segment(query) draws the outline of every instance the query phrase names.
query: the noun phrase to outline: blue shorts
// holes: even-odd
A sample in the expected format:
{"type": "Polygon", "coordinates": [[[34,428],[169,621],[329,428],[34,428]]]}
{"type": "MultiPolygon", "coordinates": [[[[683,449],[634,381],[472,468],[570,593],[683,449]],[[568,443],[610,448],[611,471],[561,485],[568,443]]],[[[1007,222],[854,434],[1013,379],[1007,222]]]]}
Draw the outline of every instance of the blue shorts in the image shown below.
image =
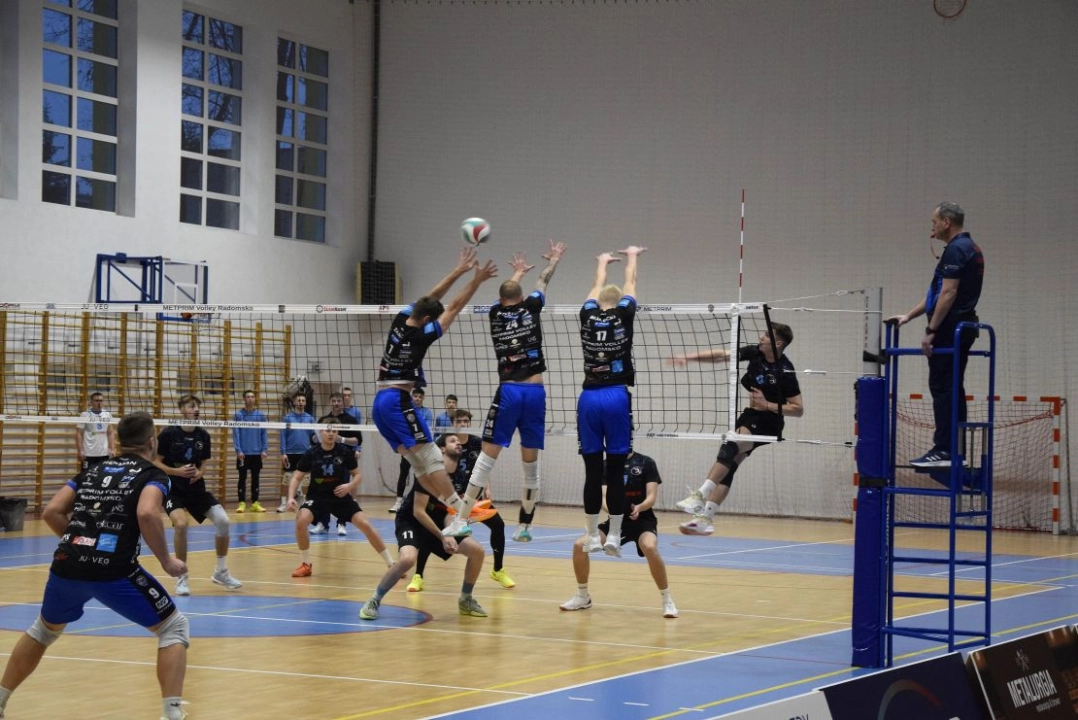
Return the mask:
{"type": "Polygon", "coordinates": [[[597,388],[584,389],[579,396],[577,406],[577,420],[578,450],[580,454],[591,454],[605,451],[609,454],[627,454],[632,451],[632,420],[631,395],[626,385],[617,385],[597,388]]]}
{"type": "Polygon", "coordinates": [[[515,432],[519,429],[522,447],[542,450],[544,446],[545,434],[546,394],[544,385],[535,383],[526,384],[504,383],[499,386],[488,413],[483,430],[482,440],[508,448],[515,432]]]}
{"type": "Polygon", "coordinates": [[[372,409],[372,417],[382,437],[388,442],[395,452],[402,444],[407,450],[418,444],[433,442],[433,437],[429,428],[421,416],[417,413],[409,392],[404,389],[391,387],[379,389],[375,397],[372,409]]]}
{"type": "Polygon", "coordinates": [[[96,600],[128,620],[146,628],[153,627],[169,617],[177,609],[172,599],[158,581],[140,566],[127,577],[109,581],[76,580],[63,578],[51,572],[45,588],[41,611],[42,619],[51,624],[66,624],[82,618],[85,604],[92,599],[96,600]]]}

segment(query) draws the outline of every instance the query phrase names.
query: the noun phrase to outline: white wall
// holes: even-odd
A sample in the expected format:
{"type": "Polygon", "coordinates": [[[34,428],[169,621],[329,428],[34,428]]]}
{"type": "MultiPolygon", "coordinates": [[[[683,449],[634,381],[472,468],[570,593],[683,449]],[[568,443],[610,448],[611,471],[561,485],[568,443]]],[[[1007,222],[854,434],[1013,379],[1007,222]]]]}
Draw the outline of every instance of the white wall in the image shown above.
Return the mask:
{"type": "MultiPolygon", "coordinates": [[[[137,47],[121,47],[121,58],[137,56],[137,89],[125,98],[137,104],[136,196],[133,217],[41,203],[41,3],[37,0],[5,0],[20,3],[19,94],[20,106],[17,199],[0,199],[0,245],[10,274],[1,293],[6,300],[81,302],[91,297],[95,254],[113,252],[209,261],[211,275],[210,298],[212,302],[354,302],[355,265],[366,253],[366,184],[368,116],[361,106],[357,113],[355,92],[366,98],[370,65],[365,41],[370,8],[341,0],[273,1],[212,0],[187,6],[173,0],[137,0],[120,8],[137,10],[137,17],[129,13],[121,20],[138,23],[137,47]],[[231,231],[179,223],[180,16],[185,6],[244,26],[244,97],[241,231],[231,231]],[[330,52],[330,143],[327,245],[273,237],[276,42],[279,33],[330,52]]],[[[2,195],[11,198],[10,188],[5,184],[2,195]]]]}

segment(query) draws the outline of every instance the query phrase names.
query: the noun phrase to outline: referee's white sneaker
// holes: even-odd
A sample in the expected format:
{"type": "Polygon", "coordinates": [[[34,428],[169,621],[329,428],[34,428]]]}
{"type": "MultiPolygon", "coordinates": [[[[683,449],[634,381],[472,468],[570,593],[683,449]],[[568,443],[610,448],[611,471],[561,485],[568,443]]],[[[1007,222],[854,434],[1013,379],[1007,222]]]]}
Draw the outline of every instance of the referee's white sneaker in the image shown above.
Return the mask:
{"type": "Polygon", "coordinates": [[[675,504],[677,508],[689,514],[696,515],[700,514],[704,510],[705,501],[702,493],[698,490],[692,490],[689,496],[675,504]]]}
{"type": "Polygon", "coordinates": [[[592,601],[590,596],[586,596],[574,595],[571,599],[560,605],[560,609],[564,611],[573,611],[589,609],[592,605],[592,601]]]}
{"type": "Polygon", "coordinates": [[[690,521],[680,524],[679,529],[682,534],[689,535],[709,535],[714,532],[714,528],[709,517],[702,515],[694,515],[690,521]]]}

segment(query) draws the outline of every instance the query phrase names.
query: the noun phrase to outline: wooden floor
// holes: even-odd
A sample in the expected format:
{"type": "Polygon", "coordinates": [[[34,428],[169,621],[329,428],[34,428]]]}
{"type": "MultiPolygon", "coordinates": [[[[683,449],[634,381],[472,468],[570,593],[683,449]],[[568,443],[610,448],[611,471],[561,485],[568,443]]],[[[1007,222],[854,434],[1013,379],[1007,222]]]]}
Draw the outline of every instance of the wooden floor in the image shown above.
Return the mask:
{"type": "MultiPolygon", "coordinates": [[[[423,593],[406,593],[404,580],[384,599],[383,618],[372,624],[356,616],[385,567],[354,527],[344,539],[332,535],[312,545],[314,577],[296,580],[289,576],[298,561],[290,515],[235,516],[229,567],[245,586],[235,594],[209,582],[213,561],[211,527],[192,535],[192,597],[177,600],[191,618],[193,636],[184,695],[191,720],[215,718],[405,719],[450,713],[602,680],[848,629],[850,623],[852,526],[845,523],[722,517],[712,538],[686,537],[675,533],[684,515],[660,514],[661,545],[680,619],[663,619],[659,595],[644,563],[629,545],[625,559],[595,558],[590,581],[593,609],[562,613],[557,606],[575,592],[569,551],[582,526],[581,511],[542,507],[536,541],[523,546],[509,541],[505,567],[517,582],[515,589],[504,589],[489,578],[489,556],[475,593],[490,618],[459,617],[456,606],[464,559],[430,560],[423,593]]],[[[9,703],[6,720],[42,718],[156,718],[161,708],[153,667],[156,643],[152,636],[126,628],[119,617],[98,609],[71,626],[9,703]]],[[[0,664],[37,611],[54,539],[22,540],[48,534],[40,520],[28,520],[24,533],[0,533],[0,664]]],[[[1076,561],[1078,538],[997,532],[995,554],[1076,561]]],[[[1060,601],[1060,618],[1078,609],[1073,584],[1053,568],[1029,579],[997,582],[995,597],[1036,594],[1050,581],[1069,587],[1060,601]]],[[[715,699],[699,705],[718,715],[724,699],[753,691],[753,679],[713,677],[705,683],[715,699]]],[[[364,507],[392,548],[392,524],[386,499],[365,499],[364,507]]],[[[843,677],[849,653],[805,670],[806,675],[843,677]]],[[[906,543],[931,549],[943,547],[941,534],[908,535],[906,543]]],[[[916,614],[939,609],[939,602],[909,601],[901,613],[916,614]]],[[[929,574],[909,577],[910,587],[940,588],[940,578],[929,574]]],[[[625,716],[595,705],[580,712],[579,717],[625,716]]],[[[163,579],[155,559],[145,559],[146,568],[163,579]]]]}

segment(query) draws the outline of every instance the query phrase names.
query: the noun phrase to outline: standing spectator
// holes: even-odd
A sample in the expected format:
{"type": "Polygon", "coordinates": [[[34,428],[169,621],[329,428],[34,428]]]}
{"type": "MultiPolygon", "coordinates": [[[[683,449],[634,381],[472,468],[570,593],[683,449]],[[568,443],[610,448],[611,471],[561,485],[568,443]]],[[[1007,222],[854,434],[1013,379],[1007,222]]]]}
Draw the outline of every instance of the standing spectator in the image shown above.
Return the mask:
{"type": "Polygon", "coordinates": [[[435,432],[442,431],[451,427],[454,425],[454,419],[458,404],[458,397],[454,394],[448,394],[445,399],[445,411],[437,416],[434,423],[435,432]]]}
{"type": "Polygon", "coordinates": [[[83,422],[75,426],[75,435],[78,459],[81,471],[115,454],[116,439],[115,428],[111,423],[112,417],[109,411],[103,409],[104,395],[100,392],[95,392],[90,395],[89,409],[82,413],[83,422]]]}
{"type": "MultiPolygon", "coordinates": [[[[205,430],[194,425],[181,424],[166,427],[158,437],[155,465],[167,473],[170,479],[170,491],[164,507],[173,525],[176,558],[186,563],[188,548],[188,513],[200,524],[208,517],[215,527],[216,568],[211,578],[213,582],[232,590],[242,588],[242,583],[230,575],[226,562],[230,543],[230,520],[222,506],[205,485],[203,463],[211,458],[211,438],[205,430]]],[[[185,395],[177,402],[185,421],[198,421],[201,402],[196,395],[185,395]]],[[[177,579],[176,596],[190,596],[189,578],[186,572],[177,579]]]]}
{"type": "Polygon", "coordinates": [[[959,353],[958,378],[954,377],[954,353],[934,354],[933,349],[953,349],[956,329],[960,322],[978,322],[976,307],[982,290],[984,271],[984,258],[981,250],[964,228],[964,210],[955,202],[941,202],[931,216],[932,231],[930,237],[944,242],[946,246],[938,262],[925,298],[905,314],[891,317],[886,320],[901,326],[922,315],[928,316],[925,334],[920,343],[929,365],[929,387],[933,400],[935,430],[932,448],[922,456],[910,461],[911,466],[922,468],[949,467],[953,450],[951,446],[952,422],[966,422],[967,410],[964,376],[971,348],[979,334],[976,328],[967,328],[962,333],[955,351],[959,353]],[[951,418],[953,392],[957,392],[957,417],[951,418]]]}
{"type": "MultiPolygon", "coordinates": [[[[362,424],[363,420],[362,410],[354,404],[354,395],[353,390],[349,387],[343,387],[341,392],[343,400],[343,411],[353,417],[358,424],[362,424]]],[[[360,444],[363,443],[361,439],[360,444]]]]}
{"type": "MultiPolygon", "coordinates": [[[[242,514],[246,509],[246,488],[248,470],[251,475],[251,511],[255,513],[265,513],[264,507],[259,503],[260,487],[260,473],[268,453],[268,433],[265,427],[257,428],[241,428],[237,427],[232,430],[238,476],[238,496],[239,502],[236,512],[242,514]]],[[[253,390],[247,389],[244,393],[244,408],[236,411],[232,420],[239,422],[266,422],[266,415],[256,408],[256,396],[253,390]]]]}
{"type": "MultiPolygon", "coordinates": [[[[299,460],[311,445],[310,439],[311,433],[309,429],[288,428],[280,430],[281,465],[283,472],[281,483],[281,495],[280,504],[276,510],[277,513],[284,513],[288,508],[288,486],[299,460]]],[[[297,391],[291,398],[291,410],[282,419],[283,423],[310,424],[315,423],[315,418],[305,411],[307,400],[305,393],[297,391]]]]}
{"type": "MultiPolygon", "coordinates": [[[[55,552],[38,617],[13,648],[0,683],[0,718],[13,691],[35,671],[47,648],[61,636],[67,624],[81,618],[88,601],[96,600],[131,622],[144,627],[158,636],[157,676],[162,692],[164,720],[182,720],[182,697],[190,625],[162,585],[138,563],[141,537],[167,574],[177,577],[187,574],[186,563],[170,556],[161,516],[162,503],[169,492],[169,478],[153,464],[155,440],[153,420],[147,413],[134,413],[121,419],[118,431],[121,454],[110,462],[92,466],[63,485],[45,507],[41,517],[61,541],[55,552]]],[[[94,714],[84,703],[79,716],[94,714]]]]}

